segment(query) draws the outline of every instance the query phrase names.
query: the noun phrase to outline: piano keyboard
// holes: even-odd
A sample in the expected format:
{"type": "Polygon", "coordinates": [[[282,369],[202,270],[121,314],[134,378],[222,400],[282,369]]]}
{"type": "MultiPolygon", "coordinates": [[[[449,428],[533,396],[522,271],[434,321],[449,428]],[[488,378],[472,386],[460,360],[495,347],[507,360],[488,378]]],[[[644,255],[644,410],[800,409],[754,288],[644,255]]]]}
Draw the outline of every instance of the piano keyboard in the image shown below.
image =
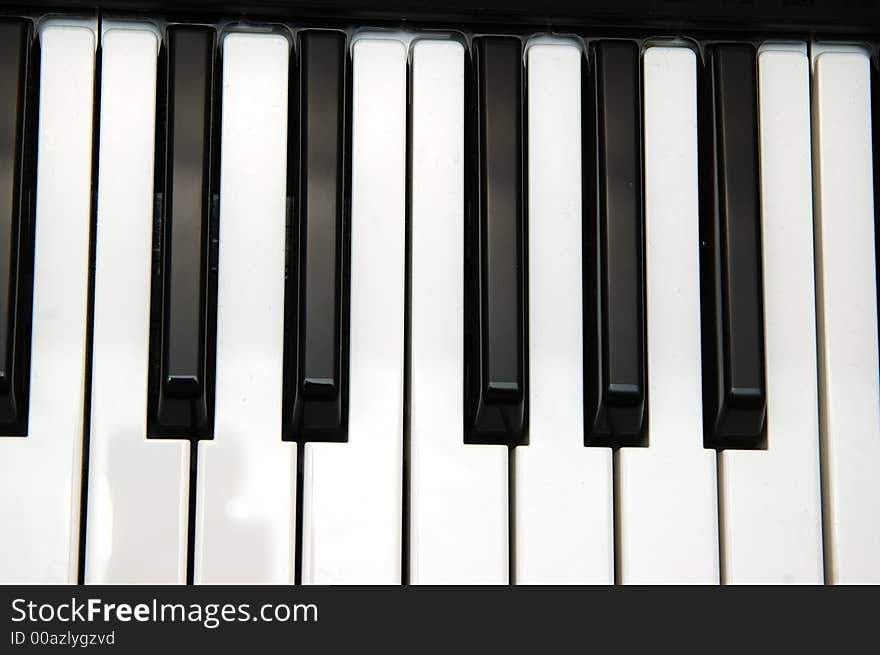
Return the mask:
{"type": "Polygon", "coordinates": [[[476,584],[880,583],[880,375],[875,234],[880,98],[876,52],[854,39],[693,39],[686,33],[634,38],[557,33],[321,27],[277,22],[191,23],[79,14],[0,18],[0,579],[4,583],[472,583],[476,584]]]}

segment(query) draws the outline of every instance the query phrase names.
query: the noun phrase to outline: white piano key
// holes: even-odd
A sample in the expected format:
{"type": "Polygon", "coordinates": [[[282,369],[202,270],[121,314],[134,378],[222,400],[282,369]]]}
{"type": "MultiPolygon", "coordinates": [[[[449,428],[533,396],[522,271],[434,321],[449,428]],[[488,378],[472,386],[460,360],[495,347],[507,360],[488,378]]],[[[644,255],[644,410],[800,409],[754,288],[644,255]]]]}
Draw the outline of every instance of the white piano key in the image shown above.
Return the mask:
{"type": "Polygon", "coordinates": [[[804,44],[763,45],[758,56],[764,306],[767,396],[767,450],[725,450],[720,453],[723,560],[724,583],[822,583],[823,561],[819,465],[818,402],[815,323],[810,132],[809,64],[804,44]]]}
{"type": "Polygon", "coordinates": [[[101,90],[91,410],[85,581],[91,584],[124,583],[186,583],[189,458],[189,441],[146,439],[151,277],[152,270],[155,121],[158,38],[152,29],[121,24],[103,32],[101,54],[101,90]]]}
{"type": "Polygon", "coordinates": [[[878,341],[871,133],[870,60],[862,49],[825,49],[813,52],[813,151],[816,188],[815,192],[820,406],[826,580],[831,583],[880,583],[880,386],[878,382],[878,341]]]}
{"type": "Polygon", "coordinates": [[[279,34],[231,33],[223,39],[223,68],[216,379],[214,439],[200,443],[198,455],[195,561],[196,583],[290,583],[294,582],[296,477],[296,443],[281,441],[281,398],[282,388],[289,41],[279,34]]]}
{"type": "Polygon", "coordinates": [[[405,254],[406,108],[406,46],[397,40],[360,37],[352,48],[353,72],[349,426],[348,443],[306,443],[304,451],[302,565],[302,582],[309,584],[400,584],[401,572],[405,254]]]}
{"type": "Polygon", "coordinates": [[[463,319],[464,99],[464,48],[456,41],[423,40],[415,42],[412,55],[411,180],[411,231],[410,486],[410,579],[411,583],[506,583],[508,579],[508,466],[507,447],[465,444],[463,440],[463,319]]]}
{"type": "Polygon", "coordinates": [[[581,49],[565,40],[531,45],[527,50],[529,170],[529,338],[530,412],[529,445],[515,448],[515,580],[517,584],[542,583],[613,583],[612,450],[584,446],[583,423],[583,382],[581,156],[581,49]]]}
{"type": "Polygon", "coordinates": [[[91,197],[92,128],[96,39],[94,21],[60,23],[49,21],[40,30],[41,58],[36,219],[30,397],[28,437],[0,437],[0,583],[76,583],[78,570],[80,509],[91,197]]]}
{"type": "Polygon", "coordinates": [[[647,337],[648,351],[648,447],[619,450],[618,578],[621,583],[718,583],[719,563],[715,452],[703,448],[701,379],[696,72],[696,57],[690,49],[674,47],[649,47],[643,56],[647,337]]]}

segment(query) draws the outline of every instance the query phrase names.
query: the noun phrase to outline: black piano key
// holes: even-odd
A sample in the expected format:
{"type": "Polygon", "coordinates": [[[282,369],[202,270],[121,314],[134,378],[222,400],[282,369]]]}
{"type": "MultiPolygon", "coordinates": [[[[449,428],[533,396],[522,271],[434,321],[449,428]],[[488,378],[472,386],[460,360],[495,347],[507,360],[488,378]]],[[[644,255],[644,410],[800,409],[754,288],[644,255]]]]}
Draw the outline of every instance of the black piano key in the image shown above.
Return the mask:
{"type": "Polygon", "coordinates": [[[212,162],[213,90],[215,39],[214,29],[171,27],[167,37],[167,88],[165,156],[162,234],[160,353],[156,417],[159,431],[172,431],[174,437],[202,435],[208,420],[209,383],[207,362],[209,285],[208,273],[209,226],[212,208],[212,162]]]}
{"type": "Polygon", "coordinates": [[[32,221],[34,178],[33,160],[35,139],[34,108],[29,106],[29,87],[35,85],[29,70],[30,25],[24,21],[2,21],[0,25],[0,427],[6,435],[24,435],[26,430],[27,386],[25,371],[29,359],[30,307],[32,288],[32,221]]]}
{"type": "MultiPolygon", "coordinates": [[[[9,390],[12,359],[15,311],[15,280],[17,264],[17,248],[15,242],[17,230],[20,162],[19,157],[23,129],[22,106],[26,56],[25,51],[26,28],[25,23],[0,23],[0,102],[4,103],[0,109],[0,198],[0,282],[0,389],[9,390]]],[[[15,403],[15,392],[10,390],[9,397],[11,406],[15,403]]]]}
{"type": "Polygon", "coordinates": [[[297,440],[345,440],[347,436],[347,348],[344,343],[347,333],[345,267],[346,252],[344,187],[346,172],[346,38],[344,33],[335,31],[307,31],[300,34],[297,94],[299,111],[296,171],[299,177],[295,198],[294,236],[296,243],[289,258],[288,289],[290,298],[296,298],[294,325],[288,324],[288,356],[296,359],[288,364],[293,377],[289,384],[291,423],[288,428],[288,437],[297,440]]]}
{"type": "Polygon", "coordinates": [[[585,295],[584,299],[585,359],[585,443],[592,445],[628,446],[643,445],[646,411],[644,256],[644,234],[642,164],[640,57],[638,45],[627,41],[601,41],[591,47],[592,79],[588,94],[591,111],[585,112],[586,157],[585,226],[585,295]]]}
{"type": "Polygon", "coordinates": [[[702,254],[703,364],[705,445],[717,448],[756,448],[762,446],[766,408],[761,257],[756,64],[756,53],[751,45],[713,45],[708,51],[703,81],[702,120],[702,169],[703,189],[701,227],[702,254]]]}
{"type": "Polygon", "coordinates": [[[468,379],[466,441],[474,443],[522,443],[524,438],[526,409],[525,358],[525,283],[523,197],[522,47],[519,39],[502,37],[481,37],[474,41],[476,121],[472,146],[477,149],[474,163],[477,170],[472,208],[476,212],[469,222],[469,237],[472,241],[468,251],[471,260],[467,282],[470,287],[468,309],[471,313],[466,367],[468,379]]]}

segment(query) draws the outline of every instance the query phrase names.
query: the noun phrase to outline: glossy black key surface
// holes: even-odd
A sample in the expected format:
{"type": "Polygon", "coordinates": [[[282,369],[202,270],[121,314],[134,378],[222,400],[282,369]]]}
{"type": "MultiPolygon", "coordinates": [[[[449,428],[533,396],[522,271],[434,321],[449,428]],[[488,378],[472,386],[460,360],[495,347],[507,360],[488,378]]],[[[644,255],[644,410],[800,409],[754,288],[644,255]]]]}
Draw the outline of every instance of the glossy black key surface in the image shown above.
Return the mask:
{"type": "Polygon", "coordinates": [[[160,356],[156,419],[160,430],[172,430],[175,436],[194,436],[203,431],[208,419],[209,382],[206,350],[208,339],[208,266],[209,224],[212,207],[212,153],[213,89],[215,38],[213,29],[171,27],[167,37],[167,84],[164,210],[162,242],[160,356]]]}
{"type": "Polygon", "coordinates": [[[34,141],[33,120],[34,108],[28,106],[30,26],[24,21],[2,21],[0,25],[0,430],[6,435],[24,435],[26,426],[27,386],[25,371],[28,357],[32,288],[32,221],[34,178],[32,158],[34,141]]]}
{"type": "Polygon", "coordinates": [[[523,194],[522,48],[518,38],[484,37],[474,41],[476,121],[471,148],[476,146],[473,209],[476,213],[469,218],[468,274],[466,284],[470,286],[466,305],[467,339],[466,440],[470,442],[515,444],[523,441],[526,415],[525,354],[525,286],[523,194]]]}
{"type": "Polygon", "coordinates": [[[802,39],[804,33],[836,28],[842,33],[876,34],[880,25],[877,0],[813,0],[772,2],[719,0],[686,1],[633,0],[491,0],[306,0],[139,0],[136,4],[130,0],[38,0],[28,3],[18,0],[0,0],[0,7],[47,6],[79,7],[91,11],[95,9],[131,11],[134,6],[139,12],[190,16],[244,16],[250,14],[287,20],[294,15],[299,23],[305,17],[326,21],[331,16],[347,24],[357,24],[366,20],[400,23],[437,24],[447,31],[457,25],[510,25],[572,27],[576,30],[603,27],[620,31],[623,26],[643,32],[647,27],[652,34],[669,34],[674,24],[676,33],[685,33],[688,28],[717,28],[722,25],[756,33],[791,33],[802,39]]]}
{"type": "Polygon", "coordinates": [[[298,137],[295,167],[299,180],[294,196],[296,204],[293,231],[296,242],[288,255],[288,302],[296,298],[295,316],[288,315],[286,348],[288,357],[287,388],[290,417],[287,438],[298,440],[345,440],[347,436],[347,349],[344,342],[347,329],[345,311],[345,256],[346,252],[344,202],[346,147],[345,119],[346,97],[346,36],[340,31],[307,31],[300,34],[298,46],[299,54],[297,104],[299,108],[298,137]]]}
{"type": "Polygon", "coordinates": [[[589,445],[642,446],[646,411],[644,256],[640,58],[637,44],[626,41],[600,41],[591,47],[592,76],[585,95],[590,108],[585,115],[585,229],[584,280],[585,443],[589,445]]]}
{"type": "Polygon", "coordinates": [[[765,382],[759,191],[756,54],[752,45],[713,45],[708,51],[703,80],[701,119],[702,162],[701,241],[703,335],[702,340],[704,397],[705,445],[717,448],[759,448],[763,440],[766,402],[765,382]]]}

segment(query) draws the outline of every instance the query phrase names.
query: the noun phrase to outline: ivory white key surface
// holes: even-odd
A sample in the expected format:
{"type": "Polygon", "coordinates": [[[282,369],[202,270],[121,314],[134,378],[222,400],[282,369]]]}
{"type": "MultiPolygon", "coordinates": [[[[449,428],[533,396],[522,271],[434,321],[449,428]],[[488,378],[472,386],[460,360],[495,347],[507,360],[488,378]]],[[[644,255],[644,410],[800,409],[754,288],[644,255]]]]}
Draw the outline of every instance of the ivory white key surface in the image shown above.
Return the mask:
{"type": "Polygon", "coordinates": [[[880,583],[880,389],[878,385],[878,349],[871,130],[870,63],[866,52],[856,49],[836,52],[832,49],[815,54],[813,65],[813,142],[817,252],[818,322],[822,447],[823,507],[825,526],[825,579],[831,583],[880,583]]]}
{"type": "Polygon", "coordinates": [[[28,437],[0,437],[0,583],[76,583],[78,562],[89,258],[93,98],[96,39],[94,21],[82,24],[46,22],[40,32],[41,56],[38,158],[29,422],[28,437]]]}
{"type": "Polygon", "coordinates": [[[349,416],[348,443],[306,443],[304,451],[302,572],[303,583],[328,584],[397,584],[401,582],[402,526],[403,386],[404,346],[406,123],[406,47],[398,40],[359,37],[352,49],[353,72],[349,416]]]}
{"type": "Polygon", "coordinates": [[[809,64],[804,44],[763,45],[758,56],[763,268],[767,396],[767,450],[725,450],[720,453],[723,562],[724,583],[822,583],[823,565],[819,453],[811,176],[809,64]]]}
{"type": "Polygon", "coordinates": [[[715,451],[703,449],[701,378],[696,77],[696,57],[689,48],[651,47],[643,55],[647,337],[648,351],[648,447],[620,449],[618,457],[619,582],[627,584],[664,583],[718,583],[719,577],[716,470],[715,451]]]}
{"type": "Polygon", "coordinates": [[[463,440],[463,352],[464,48],[456,41],[425,40],[415,42],[412,53],[411,216],[410,507],[410,583],[506,583],[508,579],[508,458],[505,446],[466,445],[463,440]]]}
{"type": "Polygon", "coordinates": [[[610,448],[585,448],[583,438],[582,218],[581,205],[581,113],[580,88],[582,51],[567,41],[534,44],[527,49],[529,169],[529,340],[530,412],[529,445],[515,448],[515,583],[613,583],[612,457],[610,448]]]}
{"type": "Polygon", "coordinates": [[[223,68],[216,379],[214,440],[201,442],[198,454],[195,577],[196,583],[292,583],[294,579],[296,481],[296,443],[281,441],[281,398],[282,390],[288,82],[289,42],[279,34],[231,33],[223,39],[223,68]]]}
{"type": "Polygon", "coordinates": [[[89,482],[85,579],[87,583],[184,583],[186,579],[189,456],[189,441],[146,439],[151,277],[152,273],[154,162],[157,57],[159,42],[155,31],[121,26],[103,32],[101,54],[101,95],[91,410],[89,482]]]}

